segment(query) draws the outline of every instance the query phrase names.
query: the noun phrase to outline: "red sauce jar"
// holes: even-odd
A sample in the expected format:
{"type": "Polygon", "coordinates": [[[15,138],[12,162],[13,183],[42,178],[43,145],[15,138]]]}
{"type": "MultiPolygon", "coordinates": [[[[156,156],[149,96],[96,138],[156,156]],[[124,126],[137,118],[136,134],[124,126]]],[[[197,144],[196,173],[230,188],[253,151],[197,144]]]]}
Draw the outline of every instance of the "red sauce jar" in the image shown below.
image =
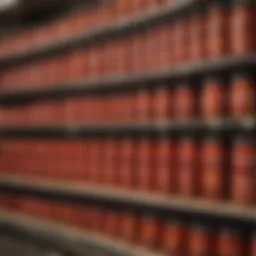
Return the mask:
{"type": "Polygon", "coordinates": [[[217,239],[217,255],[220,256],[241,256],[246,254],[244,250],[243,240],[242,238],[236,231],[228,229],[223,229],[225,230],[221,230],[217,239]]]}
{"type": "Polygon", "coordinates": [[[186,17],[182,17],[184,18],[180,18],[175,21],[174,20],[173,35],[173,63],[174,65],[181,64],[188,60],[189,51],[188,48],[188,32],[189,30],[188,25],[188,21],[186,17]]]}
{"type": "Polygon", "coordinates": [[[225,94],[225,88],[223,83],[220,79],[213,77],[215,78],[210,78],[208,79],[204,82],[200,100],[201,102],[201,113],[203,118],[210,121],[211,120],[217,120],[223,117],[226,111],[225,105],[226,101],[225,94]]]}
{"type": "Polygon", "coordinates": [[[225,5],[225,4],[224,0],[222,4],[222,2],[215,2],[210,5],[210,8],[208,12],[208,16],[206,24],[207,24],[207,39],[206,43],[207,49],[207,53],[205,54],[211,58],[219,58],[225,55],[229,50],[229,32],[228,30],[229,14],[225,5]]]}
{"type": "Polygon", "coordinates": [[[147,215],[141,217],[141,224],[140,222],[141,227],[140,240],[142,245],[143,245],[149,249],[154,249],[159,248],[161,241],[161,234],[162,228],[161,223],[157,220],[156,220],[154,216],[147,215]]]}
{"type": "Polygon", "coordinates": [[[144,89],[141,90],[137,92],[136,108],[136,112],[137,120],[141,122],[146,122],[150,120],[151,120],[152,113],[151,112],[151,103],[152,97],[151,92],[144,89]]]}
{"type": "Polygon", "coordinates": [[[256,184],[256,149],[255,142],[253,138],[241,138],[236,139],[233,146],[231,162],[232,168],[232,179],[231,194],[231,198],[235,203],[242,204],[255,204],[256,200],[256,192],[255,188],[256,184]]]}
{"type": "Polygon", "coordinates": [[[88,169],[88,175],[89,181],[90,181],[94,183],[98,183],[100,179],[100,171],[98,167],[99,167],[98,163],[99,163],[101,155],[101,151],[100,146],[101,142],[95,139],[90,139],[92,140],[88,141],[89,145],[89,152],[88,152],[90,157],[88,158],[89,160],[87,167],[88,169]]]}
{"type": "Polygon", "coordinates": [[[251,249],[251,251],[250,254],[251,252],[250,256],[256,256],[256,234],[255,232],[252,238],[251,249]]]}
{"type": "Polygon", "coordinates": [[[120,155],[120,165],[121,167],[119,171],[120,171],[120,185],[124,188],[130,188],[134,187],[135,183],[135,142],[130,138],[126,138],[121,142],[120,155]]]}
{"type": "Polygon", "coordinates": [[[142,31],[138,34],[133,35],[132,40],[132,69],[134,73],[140,73],[141,71],[145,69],[146,57],[146,51],[145,47],[146,39],[146,35],[144,31],[142,31]]]}
{"type": "Polygon", "coordinates": [[[195,94],[193,90],[189,85],[185,84],[180,84],[176,89],[173,96],[174,100],[174,104],[173,106],[175,119],[181,121],[190,119],[195,117],[196,111],[196,98],[195,94]]]}
{"type": "Polygon", "coordinates": [[[172,115],[172,105],[171,107],[172,97],[171,92],[168,87],[163,87],[161,86],[154,91],[153,97],[153,101],[154,105],[153,112],[154,119],[159,122],[166,122],[172,115]]]}
{"type": "Polygon", "coordinates": [[[242,75],[234,75],[231,89],[230,108],[231,116],[238,118],[254,117],[255,115],[256,97],[256,93],[255,84],[253,80],[249,75],[245,75],[241,74],[242,75]]]}
{"type": "Polygon", "coordinates": [[[120,226],[121,226],[120,230],[121,236],[125,241],[130,242],[132,243],[136,241],[138,237],[137,234],[139,227],[139,221],[136,217],[134,213],[128,212],[124,213],[122,213],[120,226]]]}
{"type": "Polygon", "coordinates": [[[154,148],[155,150],[154,154],[155,158],[155,170],[157,170],[156,176],[155,179],[155,188],[157,192],[167,194],[174,192],[175,178],[175,159],[176,161],[175,154],[175,149],[172,142],[167,138],[160,138],[155,142],[156,144],[154,148]]]}
{"type": "Polygon", "coordinates": [[[193,62],[197,62],[201,60],[205,57],[205,19],[204,14],[198,13],[194,13],[190,19],[189,26],[189,45],[188,43],[189,51],[189,59],[193,62]]]}
{"type": "Polygon", "coordinates": [[[198,166],[198,146],[196,140],[190,137],[185,137],[187,138],[183,138],[178,142],[177,149],[177,191],[180,195],[187,196],[193,196],[197,195],[199,186],[200,179],[199,175],[198,166]]]}
{"type": "Polygon", "coordinates": [[[147,29],[145,32],[145,45],[146,51],[145,60],[146,70],[153,70],[157,68],[158,56],[158,50],[159,38],[158,39],[159,34],[158,31],[155,27],[151,29],[147,29]]]}
{"type": "Polygon", "coordinates": [[[186,230],[182,223],[178,222],[168,222],[170,223],[166,223],[164,228],[163,235],[163,252],[167,255],[172,255],[179,256],[184,255],[185,244],[186,234],[186,230]]]}
{"type": "Polygon", "coordinates": [[[91,207],[91,215],[92,227],[91,225],[92,230],[101,233],[103,230],[104,232],[106,217],[106,213],[105,209],[99,208],[95,208],[95,206],[94,205],[92,209],[91,207]]]}
{"type": "Polygon", "coordinates": [[[124,19],[128,17],[126,16],[129,16],[131,12],[132,7],[131,4],[131,0],[123,0],[121,1],[115,1],[116,6],[117,16],[120,19],[124,19]]]}
{"type": "Polygon", "coordinates": [[[136,185],[140,190],[147,191],[152,191],[155,178],[154,170],[152,166],[152,149],[153,145],[151,140],[147,138],[145,138],[138,142],[137,155],[137,161],[136,166],[137,166],[136,185]]]}
{"type": "Polygon", "coordinates": [[[251,0],[252,5],[248,2],[250,1],[236,1],[234,4],[232,11],[231,20],[231,49],[233,53],[239,54],[249,52],[253,50],[255,50],[256,44],[256,35],[254,27],[256,14],[254,5],[251,0]]]}
{"type": "Polygon", "coordinates": [[[224,173],[225,175],[224,154],[225,150],[223,145],[219,138],[208,138],[203,141],[201,152],[201,157],[202,167],[201,171],[202,179],[202,184],[201,190],[202,196],[208,199],[213,200],[221,200],[224,196],[225,180],[224,173]]]}
{"type": "Polygon", "coordinates": [[[83,217],[84,215],[83,226],[86,230],[94,230],[94,232],[96,228],[95,227],[96,225],[94,219],[95,221],[94,216],[94,212],[92,207],[91,206],[87,206],[86,208],[85,206],[83,217]]]}
{"type": "Polygon", "coordinates": [[[201,225],[197,226],[194,226],[190,228],[188,236],[188,244],[187,251],[188,249],[187,255],[196,256],[200,256],[211,255],[211,254],[213,251],[212,237],[209,229],[203,226],[199,226],[201,225]]]}
{"type": "Polygon", "coordinates": [[[109,139],[105,141],[104,158],[105,159],[104,166],[104,183],[110,186],[112,186],[114,185],[116,180],[117,164],[117,153],[118,151],[117,144],[113,139],[109,139]]]}
{"type": "Polygon", "coordinates": [[[111,210],[107,210],[105,214],[106,214],[105,221],[105,232],[108,234],[106,235],[117,236],[119,235],[120,222],[120,219],[117,212],[111,210]]]}

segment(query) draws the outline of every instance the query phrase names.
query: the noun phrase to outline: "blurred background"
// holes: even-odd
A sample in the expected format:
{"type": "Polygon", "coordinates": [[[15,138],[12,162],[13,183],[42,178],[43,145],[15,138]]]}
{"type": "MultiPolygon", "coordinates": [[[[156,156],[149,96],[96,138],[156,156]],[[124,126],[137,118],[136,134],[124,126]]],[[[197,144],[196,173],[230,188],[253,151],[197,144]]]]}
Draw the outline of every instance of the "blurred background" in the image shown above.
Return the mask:
{"type": "Polygon", "coordinates": [[[13,256],[222,256],[256,256],[256,147],[255,143],[256,85],[255,69],[256,63],[256,4],[254,0],[72,0],[0,0],[0,255],[13,256]]]}

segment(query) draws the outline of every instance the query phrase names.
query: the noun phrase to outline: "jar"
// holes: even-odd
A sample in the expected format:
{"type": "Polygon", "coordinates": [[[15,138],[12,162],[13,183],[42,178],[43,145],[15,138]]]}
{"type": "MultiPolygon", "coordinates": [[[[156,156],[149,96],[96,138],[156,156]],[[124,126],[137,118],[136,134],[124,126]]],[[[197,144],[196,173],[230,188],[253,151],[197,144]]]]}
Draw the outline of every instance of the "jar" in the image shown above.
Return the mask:
{"type": "Polygon", "coordinates": [[[141,217],[141,224],[140,222],[141,227],[140,240],[142,245],[149,249],[158,249],[161,241],[161,223],[157,220],[156,220],[154,216],[147,215],[141,217]]]}
{"type": "Polygon", "coordinates": [[[194,256],[202,256],[209,255],[213,252],[212,239],[210,231],[207,227],[199,225],[194,225],[196,226],[192,226],[189,230],[188,239],[187,251],[188,249],[187,255],[194,256]]]}
{"type": "Polygon", "coordinates": [[[141,122],[146,122],[150,121],[152,116],[151,109],[152,104],[151,103],[152,97],[151,92],[144,89],[141,89],[141,90],[137,92],[136,109],[136,116],[138,121],[141,122]]]}
{"type": "Polygon", "coordinates": [[[210,8],[208,12],[208,17],[206,22],[207,26],[207,32],[206,30],[207,37],[206,44],[207,50],[206,54],[211,58],[218,58],[222,57],[229,52],[229,33],[228,29],[229,19],[229,14],[224,3],[220,2],[217,3],[215,2],[210,5],[210,8]]]}
{"type": "Polygon", "coordinates": [[[238,54],[247,53],[252,51],[255,50],[256,42],[256,35],[254,27],[256,14],[254,5],[252,2],[252,7],[249,1],[236,1],[233,6],[232,10],[231,19],[231,49],[232,53],[238,54]]]}
{"type": "Polygon", "coordinates": [[[154,169],[152,166],[152,145],[153,145],[151,140],[147,138],[143,138],[142,140],[138,142],[137,155],[137,164],[136,162],[137,169],[137,173],[136,177],[137,179],[135,182],[139,190],[146,191],[152,191],[154,182],[155,180],[155,174],[154,169]]]}
{"type": "Polygon", "coordinates": [[[91,229],[96,232],[102,233],[105,229],[106,217],[106,213],[105,209],[99,208],[95,208],[95,206],[94,205],[91,209],[91,220],[92,224],[91,225],[91,229]]]}
{"type": "Polygon", "coordinates": [[[174,112],[174,116],[176,120],[181,121],[188,120],[194,118],[196,113],[196,97],[194,92],[192,88],[187,84],[180,84],[176,89],[173,96],[174,100],[174,107],[173,105],[174,112]]]}
{"type": "Polygon", "coordinates": [[[126,242],[134,243],[133,242],[137,241],[137,236],[139,228],[139,222],[135,214],[130,212],[124,212],[126,213],[122,213],[121,220],[121,226],[120,230],[121,236],[126,242]]]}
{"type": "Polygon", "coordinates": [[[205,19],[204,14],[198,13],[193,13],[189,20],[189,26],[188,30],[189,36],[189,41],[188,45],[189,49],[188,52],[189,58],[191,62],[198,62],[204,58],[205,56],[205,19]]]}
{"type": "Polygon", "coordinates": [[[175,169],[176,171],[175,164],[175,149],[173,143],[168,139],[170,138],[160,138],[154,143],[156,144],[154,148],[155,151],[153,152],[155,160],[155,168],[156,172],[155,183],[155,190],[160,193],[167,194],[174,192],[175,178],[175,169]]]}
{"type": "Polygon", "coordinates": [[[256,256],[256,233],[254,233],[254,235],[252,237],[251,247],[251,251],[250,254],[251,252],[250,256],[256,256]]]}
{"type": "Polygon", "coordinates": [[[146,2],[148,1],[142,0],[129,0],[131,1],[131,5],[132,13],[136,15],[137,17],[137,15],[141,15],[141,13],[145,12],[146,6],[146,2]]]}
{"type": "Polygon", "coordinates": [[[225,167],[224,163],[225,159],[224,154],[225,150],[223,145],[219,138],[206,138],[203,142],[201,152],[201,160],[202,166],[201,170],[202,180],[202,184],[201,190],[202,196],[210,200],[219,200],[223,199],[224,195],[224,188],[227,187],[225,183],[226,177],[224,176],[225,172],[225,167]]]}
{"type": "Polygon", "coordinates": [[[231,89],[230,104],[230,108],[231,116],[235,118],[242,118],[253,117],[255,116],[256,96],[256,92],[255,85],[253,79],[249,75],[243,74],[238,74],[233,77],[233,79],[231,89]]]}
{"type": "MultiPolygon", "coordinates": [[[[114,186],[117,179],[116,180],[117,168],[117,158],[118,146],[117,142],[112,139],[107,139],[105,143],[104,156],[104,180],[104,184],[108,185],[109,186],[114,186]]],[[[103,160],[98,160],[101,161],[103,160]]]]}
{"type": "Polygon", "coordinates": [[[163,251],[165,255],[175,255],[179,256],[180,255],[184,255],[184,250],[186,246],[185,242],[186,236],[186,230],[183,224],[179,222],[169,221],[171,222],[166,223],[164,228],[163,235],[163,251]]]}
{"type": "Polygon", "coordinates": [[[174,20],[173,35],[173,63],[174,65],[178,65],[182,64],[187,61],[189,56],[188,43],[188,30],[189,32],[188,23],[189,25],[187,18],[185,17],[181,18],[178,18],[175,22],[174,20]]]}
{"type": "Polygon", "coordinates": [[[134,73],[140,73],[145,69],[146,61],[146,51],[145,47],[146,39],[146,35],[144,31],[141,31],[140,33],[133,35],[132,40],[132,69],[134,73]]]}
{"type": "Polygon", "coordinates": [[[116,5],[117,17],[122,20],[125,19],[130,16],[131,12],[131,0],[124,0],[120,1],[116,1],[115,3],[116,5]]]}
{"type": "Polygon", "coordinates": [[[153,26],[155,27],[146,30],[145,33],[145,43],[144,47],[146,48],[145,62],[146,68],[144,69],[150,71],[159,68],[159,44],[160,40],[159,36],[159,32],[158,27],[157,27],[153,26]]]}
{"type": "Polygon", "coordinates": [[[211,121],[212,120],[217,120],[223,117],[226,112],[226,108],[225,103],[226,103],[224,86],[225,86],[221,80],[215,77],[213,78],[209,78],[204,82],[201,95],[201,109],[202,117],[207,120],[211,121]]]}
{"type": "Polygon", "coordinates": [[[119,235],[120,221],[120,219],[118,213],[112,210],[107,210],[105,214],[106,214],[105,221],[105,230],[106,234],[111,236],[116,237],[119,235]]]}
{"type": "Polygon", "coordinates": [[[135,142],[130,138],[126,138],[119,144],[121,144],[120,151],[120,178],[120,185],[124,188],[133,188],[135,184],[135,142]]]}
{"type": "Polygon", "coordinates": [[[88,169],[88,177],[89,181],[97,184],[100,178],[100,172],[103,170],[99,170],[99,161],[103,161],[99,158],[102,157],[101,152],[99,151],[103,150],[99,147],[101,145],[100,141],[95,139],[91,139],[88,141],[89,145],[89,162],[87,163],[88,169]]]}
{"type": "Polygon", "coordinates": [[[232,156],[231,160],[232,170],[232,179],[231,194],[231,198],[235,203],[240,204],[250,205],[255,204],[256,200],[256,189],[255,191],[256,183],[256,161],[255,157],[256,155],[256,151],[255,142],[253,138],[249,138],[237,137],[233,144],[232,156]]]}
{"type": "Polygon", "coordinates": [[[236,231],[228,229],[224,229],[219,232],[219,235],[217,239],[217,252],[219,256],[239,256],[244,255],[246,254],[243,247],[243,242],[242,238],[236,231]]]}
{"type": "Polygon", "coordinates": [[[191,137],[186,137],[181,139],[178,143],[177,148],[177,191],[179,195],[186,196],[195,196],[198,194],[200,178],[198,168],[198,146],[196,140],[191,137]]]}
{"type": "Polygon", "coordinates": [[[171,118],[172,112],[172,105],[171,107],[172,97],[171,92],[168,87],[164,87],[162,86],[160,87],[159,87],[155,90],[153,95],[154,101],[153,115],[155,120],[158,122],[166,122],[171,118]]]}

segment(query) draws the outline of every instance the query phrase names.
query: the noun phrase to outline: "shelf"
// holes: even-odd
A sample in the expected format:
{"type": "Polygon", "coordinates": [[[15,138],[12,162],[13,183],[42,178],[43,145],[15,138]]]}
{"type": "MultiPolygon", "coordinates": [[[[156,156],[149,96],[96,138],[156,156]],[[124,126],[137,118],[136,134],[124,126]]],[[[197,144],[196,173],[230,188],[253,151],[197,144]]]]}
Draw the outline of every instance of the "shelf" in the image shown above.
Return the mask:
{"type": "Polygon", "coordinates": [[[62,225],[57,224],[54,222],[40,220],[22,215],[4,211],[0,212],[0,224],[9,233],[20,234],[21,238],[31,240],[35,243],[41,243],[45,246],[62,251],[67,254],[73,256],[109,255],[110,256],[163,256],[163,254],[147,252],[146,250],[129,245],[117,239],[110,238],[100,235],[79,230],[62,225]]]}
{"type": "Polygon", "coordinates": [[[80,35],[69,38],[59,41],[51,43],[39,48],[37,47],[20,53],[16,53],[0,59],[0,67],[7,67],[11,65],[18,64],[22,62],[44,57],[62,52],[68,49],[74,48],[88,44],[95,43],[95,41],[100,42],[109,38],[126,33],[130,33],[152,25],[154,23],[166,19],[170,19],[179,14],[194,8],[200,7],[207,2],[203,0],[187,0],[180,2],[179,0],[171,6],[164,6],[156,10],[145,14],[138,17],[132,17],[125,20],[121,20],[96,29],[93,29],[80,35]]]}
{"type": "Polygon", "coordinates": [[[227,119],[219,120],[208,122],[194,119],[182,122],[175,121],[171,122],[159,122],[139,123],[141,122],[133,123],[112,123],[108,124],[104,123],[94,124],[78,124],[66,125],[68,124],[52,126],[32,126],[4,127],[0,128],[0,138],[18,138],[22,137],[41,138],[82,138],[98,136],[109,137],[124,137],[128,136],[137,137],[151,136],[155,137],[176,135],[189,133],[191,134],[203,136],[211,133],[224,134],[232,132],[236,133],[238,132],[250,135],[256,132],[256,121],[255,117],[250,119],[237,120],[227,119]]]}
{"type": "Polygon", "coordinates": [[[221,72],[239,68],[251,67],[256,65],[256,54],[252,53],[236,56],[229,56],[213,60],[207,60],[197,63],[192,63],[159,70],[144,72],[140,74],[135,74],[115,76],[91,80],[83,80],[76,82],[72,82],[64,84],[57,84],[50,86],[43,85],[24,89],[2,89],[0,95],[0,105],[24,103],[28,101],[47,98],[66,97],[80,97],[83,95],[94,93],[105,93],[108,91],[113,92],[137,88],[149,86],[160,86],[162,81],[177,79],[185,79],[200,75],[205,76],[217,72],[221,72]]]}
{"type": "Polygon", "coordinates": [[[138,192],[128,190],[113,188],[105,188],[89,184],[80,183],[72,184],[69,182],[61,182],[46,180],[42,183],[42,179],[21,179],[12,177],[2,178],[0,182],[1,192],[9,193],[28,194],[35,196],[48,198],[51,200],[66,200],[71,202],[84,203],[95,203],[101,206],[105,204],[109,207],[114,207],[123,210],[129,208],[133,208],[142,211],[149,211],[169,217],[180,218],[184,220],[194,219],[196,221],[206,222],[211,224],[218,223],[223,223],[227,226],[230,225],[245,226],[252,229],[256,227],[256,207],[249,207],[239,206],[226,202],[208,202],[200,199],[182,198],[175,196],[165,196],[152,193],[138,192]]]}

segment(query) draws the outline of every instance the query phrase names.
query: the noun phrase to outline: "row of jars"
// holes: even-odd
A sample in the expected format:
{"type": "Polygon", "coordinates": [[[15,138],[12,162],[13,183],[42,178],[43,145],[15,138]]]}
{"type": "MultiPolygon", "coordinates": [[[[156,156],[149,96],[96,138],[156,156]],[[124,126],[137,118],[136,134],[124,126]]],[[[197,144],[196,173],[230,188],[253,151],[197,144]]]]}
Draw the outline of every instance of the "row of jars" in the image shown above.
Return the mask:
{"type": "Polygon", "coordinates": [[[234,4],[231,22],[226,22],[229,15],[225,13],[226,9],[218,5],[211,9],[211,14],[207,20],[204,13],[197,14],[187,17],[178,18],[163,24],[157,24],[137,32],[105,40],[98,40],[98,42],[87,46],[83,48],[76,49],[60,54],[34,61],[25,63],[21,65],[6,69],[1,71],[1,87],[5,88],[16,87],[20,88],[29,87],[38,87],[47,85],[52,86],[58,86],[58,84],[72,82],[82,79],[98,79],[109,76],[140,73],[151,70],[162,69],[173,66],[182,65],[220,57],[246,53],[254,51],[256,46],[256,38],[253,31],[253,19],[256,17],[254,8],[245,7],[247,5],[243,2],[234,4]],[[226,30],[227,24],[230,24],[230,28],[226,30]]]}
{"type": "Polygon", "coordinates": [[[256,176],[256,161],[255,156],[256,152],[255,141],[252,136],[237,136],[228,143],[219,137],[206,137],[200,140],[192,136],[183,135],[177,140],[166,138],[155,139],[151,138],[93,138],[79,141],[61,140],[12,140],[3,141],[1,145],[1,158],[2,174],[15,176],[41,178],[57,180],[63,180],[87,182],[108,187],[124,188],[148,192],[171,195],[177,195],[182,197],[201,198],[211,201],[231,201],[236,204],[247,205],[255,205],[256,201],[255,186],[256,176]]]}
{"type": "Polygon", "coordinates": [[[152,251],[157,251],[166,256],[180,255],[185,256],[196,256],[200,255],[215,256],[256,256],[256,236],[253,234],[245,234],[236,227],[220,226],[215,227],[198,222],[190,223],[184,220],[175,220],[170,217],[162,219],[149,213],[139,213],[131,211],[128,212],[115,210],[97,206],[83,206],[49,201],[26,197],[17,197],[9,195],[2,197],[0,207],[11,212],[31,217],[38,221],[43,220],[53,221],[57,223],[74,227],[80,230],[84,230],[121,240],[123,240],[129,244],[138,245],[152,251]]]}
{"type": "Polygon", "coordinates": [[[58,18],[52,21],[49,21],[44,24],[37,25],[36,27],[19,31],[12,35],[2,39],[0,43],[0,56],[6,56],[6,55],[28,50],[32,48],[40,47],[46,44],[53,43],[56,41],[76,36],[82,33],[88,32],[93,29],[106,26],[106,24],[112,24],[127,18],[137,16],[145,12],[159,9],[160,7],[173,4],[177,0],[130,0],[111,0],[113,1],[104,2],[88,8],[81,8],[77,11],[58,18]]]}
{"type": "Polygon", "coordinates": [[[126,92],[113,93],[108,95],[97,95],[74,98],[52,99],[42,101],[30,102],[27,104],[9,106],[0,108],[0,126],[7,126],[49,125],[54,124],[93,124],[131,122],[149,122],[180,121],[194,119],[200,119],[209,121],[222,119],[227,117],[237,119],[255,118],[256,110],[256,93],[255,80],[247,74],[234,74],[230,82],[225,81],[217,77],[209,77],[202,81],[200,86],[184,82],[176,85],[171,83],[161,83],[154,88],[141,88],[126,92]]]}

